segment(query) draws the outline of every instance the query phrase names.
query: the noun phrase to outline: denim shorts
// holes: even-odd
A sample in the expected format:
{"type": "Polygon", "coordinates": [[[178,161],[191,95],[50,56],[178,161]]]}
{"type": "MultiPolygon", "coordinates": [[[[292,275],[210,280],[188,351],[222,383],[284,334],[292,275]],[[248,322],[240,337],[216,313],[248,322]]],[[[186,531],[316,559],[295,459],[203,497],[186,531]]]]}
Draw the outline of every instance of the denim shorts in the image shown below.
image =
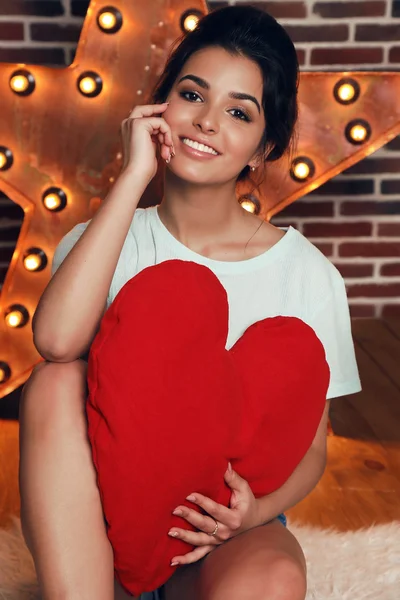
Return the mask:
{"type": "MultiPolygon", "coordinates": [[[[140,595],[139,600],[165,600],[163,589],[164,586],[162,586],[151,592],[145,592],[140,595]]],[[[287,525],[287,519],[283,512],[276,518],[286,527],[287,525]]]]}

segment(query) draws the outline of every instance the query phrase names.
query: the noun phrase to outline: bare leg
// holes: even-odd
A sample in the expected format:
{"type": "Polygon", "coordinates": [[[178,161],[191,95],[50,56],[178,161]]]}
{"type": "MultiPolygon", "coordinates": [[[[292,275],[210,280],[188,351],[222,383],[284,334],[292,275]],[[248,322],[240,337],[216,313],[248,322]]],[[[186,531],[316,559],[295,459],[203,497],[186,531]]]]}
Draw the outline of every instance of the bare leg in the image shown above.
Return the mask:
{"type": "Polygon", "coordinates": [[[36,367],[24,387],[20,407],[20,459],[19,480],[21,499],[21,521],[25,539],[33,557],[44,600],[113,600],[114,596],[119,600],[134,597],[126,594],[114,580],[113,553],[107,536],[87,432],[85,405],[87,394],[86,374],[87,368],[85,361],[79,360],[69,363],[42,363],[36,367]]]}

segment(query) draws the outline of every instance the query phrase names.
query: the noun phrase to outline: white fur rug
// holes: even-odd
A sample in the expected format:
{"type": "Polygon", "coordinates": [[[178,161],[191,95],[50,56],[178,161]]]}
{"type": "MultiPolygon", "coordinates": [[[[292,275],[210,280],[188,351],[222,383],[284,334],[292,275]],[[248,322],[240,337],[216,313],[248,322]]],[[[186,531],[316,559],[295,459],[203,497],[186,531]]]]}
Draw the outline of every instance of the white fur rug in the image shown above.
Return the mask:
{"type": "MultiPolygon", "coordinates": [[[[344,533],[332,529],[324,530],[292,523],[288,520],[288,527],[300,542],[306,557],[308,569],[308,587],[307,600],[400,600],[400,521],[344,533]]],[[[0,530],[0,600],[40,600],[32,558],[25,544],[21,531],[20,520],[14,516],[11,525],[7,530],[0,530]]]]}

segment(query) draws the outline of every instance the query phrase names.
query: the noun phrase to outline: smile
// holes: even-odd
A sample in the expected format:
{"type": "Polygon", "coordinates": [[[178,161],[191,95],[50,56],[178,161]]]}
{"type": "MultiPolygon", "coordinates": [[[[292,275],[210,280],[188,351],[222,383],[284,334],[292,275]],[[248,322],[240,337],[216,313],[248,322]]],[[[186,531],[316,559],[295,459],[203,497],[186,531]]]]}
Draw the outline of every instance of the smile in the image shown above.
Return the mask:
{"type": "Polygon", "coordinates": [[[212,148],[203,144],[194,141],[188,138],[180,138],[186,152],[192,155],[203,158],[212,158],[220,155],[212,148]]]}

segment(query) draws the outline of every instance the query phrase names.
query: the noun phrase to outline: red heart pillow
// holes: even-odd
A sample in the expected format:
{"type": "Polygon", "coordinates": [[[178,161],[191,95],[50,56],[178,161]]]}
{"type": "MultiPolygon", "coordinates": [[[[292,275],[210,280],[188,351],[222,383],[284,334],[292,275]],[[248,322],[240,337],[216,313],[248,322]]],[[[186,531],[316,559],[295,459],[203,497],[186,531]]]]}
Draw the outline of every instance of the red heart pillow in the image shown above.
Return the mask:
{"type": "Polygon", "coordinates": [[[248,481],[256,497],[271,493],[284,484],[310,447],[323,413],[329,381],[329,370],[323,347],[312,328],[296,317],[276,316],[252,324],[228,352],[225,348],[228,332],[229,309],[226,291],[211,270],[192,261],[169,260],[143,270],[125,284],[104,316],[89,355],[87,412],[88,429],[109,538],[113,547],[115,574],[122,586],[133,595],[153,590],[166,582],[176,569],[169,565],[173,556],[189,552],[193,547],[185,542],[166,535],[172,526],[194,530],[193,526],[171,513],[179,503],[198,508],[184,499],[190,492],[199,492],[228,507],[231,493],[223,479],[229,459],[237,472],[248,481]]]}

